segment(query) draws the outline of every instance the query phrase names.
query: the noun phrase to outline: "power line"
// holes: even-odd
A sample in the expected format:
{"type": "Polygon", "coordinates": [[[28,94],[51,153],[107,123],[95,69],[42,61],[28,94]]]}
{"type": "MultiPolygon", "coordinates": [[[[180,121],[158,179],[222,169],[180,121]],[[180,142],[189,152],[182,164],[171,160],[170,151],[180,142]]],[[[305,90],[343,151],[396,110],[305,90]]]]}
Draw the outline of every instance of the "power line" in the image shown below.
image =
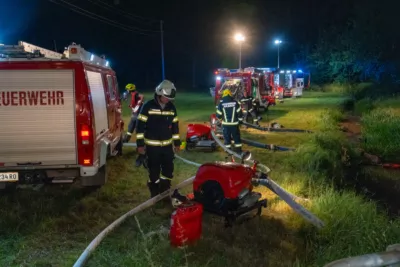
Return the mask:
{"type": "Polygon", "coordinates": [[[56,0],[47,0],[53,3],[69,9],[77,13],[102,22],[123,30],[139,34],[141,35],[150,36],[149,32],[150,33],[158,33],[161,31],[154,31],[142,29],[123,24],[118,22],[96,14],[79,7],[63,0],[58,0],[60,1],[70,6],[71,7],[65,6],[64,7],[61,3],[54,1],[56,0]],[[79,9],[83,11],[81,11],[77,10],[79,9]],[[147,31],[148,32],[143,32],[143,31],[147,31]]]}
{"type": "Polygon", "coordinates": [[[134,20],[141,22],[147,21],[149,22],[145,22],[145,23],[151,24],[151,22],[155,23],[159,23],[159,20],[151,18],[148,18],[136,15],[131,13],[117,8],[101,0],[87,0],[90,2],[94,4],[123,15],[128,18],[134,20]],[[141,20],[143,21],[138,21],[141,20]]]}
{"type": "Polygon", "coordinates": [[[94,16],[96,16],[108,21],[110,21],[117,24],[121,25],[121,26],[130,28],[138,31],[149,32],[160,32],[158,31],[143,29],[136,27],[125,25],[121,23],[111,20],[105,17],[101,16],[89,11],[77,6],[72,4],[67,1],[63,0],[58,0],[65,3],[71,6],[93,15],[94,16]]]}

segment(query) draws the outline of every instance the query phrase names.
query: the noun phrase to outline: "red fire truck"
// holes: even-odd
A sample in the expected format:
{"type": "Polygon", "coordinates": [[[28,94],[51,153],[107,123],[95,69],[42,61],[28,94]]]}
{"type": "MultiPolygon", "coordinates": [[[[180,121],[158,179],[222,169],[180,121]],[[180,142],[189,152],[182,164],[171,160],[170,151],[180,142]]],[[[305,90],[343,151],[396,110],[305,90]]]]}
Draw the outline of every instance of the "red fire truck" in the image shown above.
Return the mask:
{"type": "Polygon", "coordinates": [[[217,105],[224,89],[230,88],[234,97],[238,102],[243,96],[244,89],[248,92],[248,94],[253,96],[256,101],[258,111],[262,111],[267,109],[271,105],[275,105],[275,98],[269,95],[265,88],[264,75],[258,72],[253,68],[247,68],[243,70],[230,69],[224,68],[220,68],[215,71],[216,85],[210,94],[214,95],[215,103],[217,105]]]}
{"type": "Polygon", "coordinates": [[[285,97],[298,97],[303,95],[303,89],[308,87],[310,83],[310,73],[305,73],[301,70],[280,70],[265,68],[258,68],[265,71],[264,72],[266,83],[266,87],[269,92],[277,98],[281,99],[285,97]]]}
{"type": "Polygon", "coordinates": [[[101,186],[107,181],[106,162],[107,157],[121,155],[122,151],[121,137],[124,125],[121,116],[121,109],[116,75],[104,58],[92,54],[73,42],[62,54],[20,41],[18,45],[0,45],[0,116],[2,124],[0,131],[0,190],[15,184],[72,183],[79,177],[83,186],[101,186]]]}

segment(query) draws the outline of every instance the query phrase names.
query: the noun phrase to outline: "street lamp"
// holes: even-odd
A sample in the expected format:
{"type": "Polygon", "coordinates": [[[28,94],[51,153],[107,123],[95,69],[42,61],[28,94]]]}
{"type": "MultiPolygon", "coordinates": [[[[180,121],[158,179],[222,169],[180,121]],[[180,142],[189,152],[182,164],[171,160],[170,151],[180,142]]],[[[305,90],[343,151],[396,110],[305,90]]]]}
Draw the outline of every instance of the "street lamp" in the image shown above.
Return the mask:
{"type": "Polygon", "coordinates": [[[276,42],[275,43],[278,47],[278,64],[277,68],[279,69],[280,65],[280,45],[282,42],[282,41],[278,39],[274,41],[276,42]]]}
{"type": "Polygon", "coordinates": [[[244,42],[245,38],[241,33],[237,33],[234,37],[235,39],[239,44],[239,69],[241,69],[241,55],[242,43],[244,42]]]}

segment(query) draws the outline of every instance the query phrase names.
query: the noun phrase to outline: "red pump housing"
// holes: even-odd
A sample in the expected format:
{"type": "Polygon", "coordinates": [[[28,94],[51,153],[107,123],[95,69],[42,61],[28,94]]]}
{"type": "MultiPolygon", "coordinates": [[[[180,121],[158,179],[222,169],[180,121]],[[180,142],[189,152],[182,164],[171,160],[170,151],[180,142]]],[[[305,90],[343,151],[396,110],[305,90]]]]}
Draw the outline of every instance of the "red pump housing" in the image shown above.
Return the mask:
{"type": "Polygon", "coordinates": [[[221,186],[225,199],[234,199],[238,198],[240,193],[245,189],[251,190],[252,188],[251,182],[254,175],[254,172],[251,167],[243,165],[238,163],[230,162],[215,162],[211,163],[207,163],[200,166],[197,172],[195,179],[193,183],[193,191],[197,193],[205,182],[213,181],[217,182],[221,186]]]}
{"type": "Polygon", "coordinates": [[[210,126],[209,126],[205,124],[189,124],[187,128],[186,139],[186,140],[190,140],[191,138],[196,137],[200,139],[209,140],[211,140],[212,139],[211,130],[210,126]]]}

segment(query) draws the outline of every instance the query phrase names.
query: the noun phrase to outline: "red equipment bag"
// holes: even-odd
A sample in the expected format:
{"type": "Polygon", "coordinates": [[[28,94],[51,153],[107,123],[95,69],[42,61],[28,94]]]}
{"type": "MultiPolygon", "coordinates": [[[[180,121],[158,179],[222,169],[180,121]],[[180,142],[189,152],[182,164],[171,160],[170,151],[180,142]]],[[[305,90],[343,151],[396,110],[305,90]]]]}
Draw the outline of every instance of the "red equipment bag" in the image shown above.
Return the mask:
{"type": "Polygon", "coordinates": [[[169,235],[170,237],[170,242],[171,246],[177,247],[181,247],[185,245],[193,243],[200,239],[202,231],[202,222],[203,206],[196,202],[190,201],[181,205],[172,213],[171,218],[171,226],[169,235]]]}

